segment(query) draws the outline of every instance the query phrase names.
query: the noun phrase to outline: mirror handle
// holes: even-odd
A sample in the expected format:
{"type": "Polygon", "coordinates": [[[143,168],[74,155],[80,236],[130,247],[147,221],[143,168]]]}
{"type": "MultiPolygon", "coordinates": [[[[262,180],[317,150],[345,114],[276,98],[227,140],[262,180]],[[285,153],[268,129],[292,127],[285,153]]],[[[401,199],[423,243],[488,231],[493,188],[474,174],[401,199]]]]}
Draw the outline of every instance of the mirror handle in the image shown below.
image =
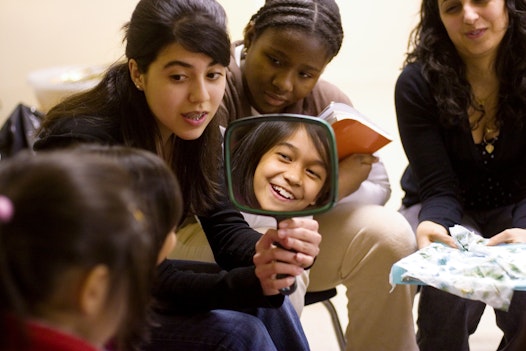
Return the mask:
{"type": "MultiPolygon", "coordinates": [[[[280,289],[279,288],[280,293],[284,295],[289,295],[295,292],[297,288],[297,282],[295,277],[294,283],[288,287],[280,289]]],[[[294,250],[290,250],[285,248],[280,244],[278,242],[274,242],[274,245],[282,249],[287,250],[292,252],[296,252],[294,250]]],[[[277,274],[275,279],[282,279],[290,276],[291,275],[283,274],[277,274]]]]}

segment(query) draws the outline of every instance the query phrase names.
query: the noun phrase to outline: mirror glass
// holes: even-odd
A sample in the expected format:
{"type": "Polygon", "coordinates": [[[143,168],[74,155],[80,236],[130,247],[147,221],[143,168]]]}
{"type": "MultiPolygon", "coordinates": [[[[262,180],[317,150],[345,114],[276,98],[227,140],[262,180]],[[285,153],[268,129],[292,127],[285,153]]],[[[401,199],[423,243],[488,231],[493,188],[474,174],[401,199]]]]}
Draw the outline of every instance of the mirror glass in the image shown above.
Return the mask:
{"type": "Polygon", "coordinates": [[[234,205],[243,212],[272,216],[278,219],[311,215],[326,211],[332,207],[337,197],[337,157],[334,134],[329,124],[319,118],[292,114],[272,114],[239,119],[229,124],[225,132],[225,167],[229,196],[234,205]]]}

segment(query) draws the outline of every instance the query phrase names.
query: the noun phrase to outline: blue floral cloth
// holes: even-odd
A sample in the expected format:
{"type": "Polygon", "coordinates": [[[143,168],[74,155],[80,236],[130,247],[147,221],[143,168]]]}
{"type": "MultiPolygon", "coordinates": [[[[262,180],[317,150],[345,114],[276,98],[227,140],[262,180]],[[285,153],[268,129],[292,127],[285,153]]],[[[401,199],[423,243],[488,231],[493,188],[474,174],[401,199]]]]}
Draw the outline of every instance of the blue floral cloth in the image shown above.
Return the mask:
{"type": "Polygon", "coordinates": [[[459,225],[450,228],[451,236],[457,241],[458,250],[439,243],[434,243],[402,259],[393,265],[390,275],[390,281],[393,287],[397,284],[423,284],[432,286],[464,298],[482,301],[495,308],[507,311],[513,294],[513,290],[526,290],[526,244],[509,244],[494,246],[486,246],[487,240],[459,225]]]}

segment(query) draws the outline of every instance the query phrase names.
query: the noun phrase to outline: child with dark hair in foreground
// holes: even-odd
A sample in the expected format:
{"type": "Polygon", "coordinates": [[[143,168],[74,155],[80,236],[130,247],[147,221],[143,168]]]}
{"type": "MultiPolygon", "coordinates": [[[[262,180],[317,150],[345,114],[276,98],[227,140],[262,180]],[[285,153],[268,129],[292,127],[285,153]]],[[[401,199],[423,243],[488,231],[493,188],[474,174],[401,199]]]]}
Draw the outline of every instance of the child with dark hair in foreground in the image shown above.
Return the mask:
{"type": "Polygon", "coordinates": [[[62,151],[39,154],[35,156],[22,152],[0,164],[0,335],[0,350],[99,350],[111,339],[118,350],[133,350],[143,339],[156,256],[152,255],[152,237],[144,234],[147,229],[143,214],[138,206],[129,174],[114,162],[96,155],[80,155],[62,151]]]}

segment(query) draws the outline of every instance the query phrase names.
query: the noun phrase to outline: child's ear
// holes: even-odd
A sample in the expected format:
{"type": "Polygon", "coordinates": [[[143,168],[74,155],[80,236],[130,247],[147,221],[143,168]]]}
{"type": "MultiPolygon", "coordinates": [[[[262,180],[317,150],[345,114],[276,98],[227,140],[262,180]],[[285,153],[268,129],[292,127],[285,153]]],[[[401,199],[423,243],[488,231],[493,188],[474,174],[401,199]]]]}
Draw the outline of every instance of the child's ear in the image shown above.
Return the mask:
{"type": "Polygon", "coordinates": [[[171,231],[167,236],[160,250],[158,255],[157,264],[160,264],[169,254],[174,248],[176,244],[177,238],[176,240],[176,235],[174,231],[171,231]]]}
{"type": "Polygon", "coordinates": [[[97,265],[89,271],[82,283],[79,296],[79,305],[81,310],[85,315],[92,316],[98,314],[105,306],[109,291],[110,279],[110,275],[107,266],[103,265],[97,265]]]}

